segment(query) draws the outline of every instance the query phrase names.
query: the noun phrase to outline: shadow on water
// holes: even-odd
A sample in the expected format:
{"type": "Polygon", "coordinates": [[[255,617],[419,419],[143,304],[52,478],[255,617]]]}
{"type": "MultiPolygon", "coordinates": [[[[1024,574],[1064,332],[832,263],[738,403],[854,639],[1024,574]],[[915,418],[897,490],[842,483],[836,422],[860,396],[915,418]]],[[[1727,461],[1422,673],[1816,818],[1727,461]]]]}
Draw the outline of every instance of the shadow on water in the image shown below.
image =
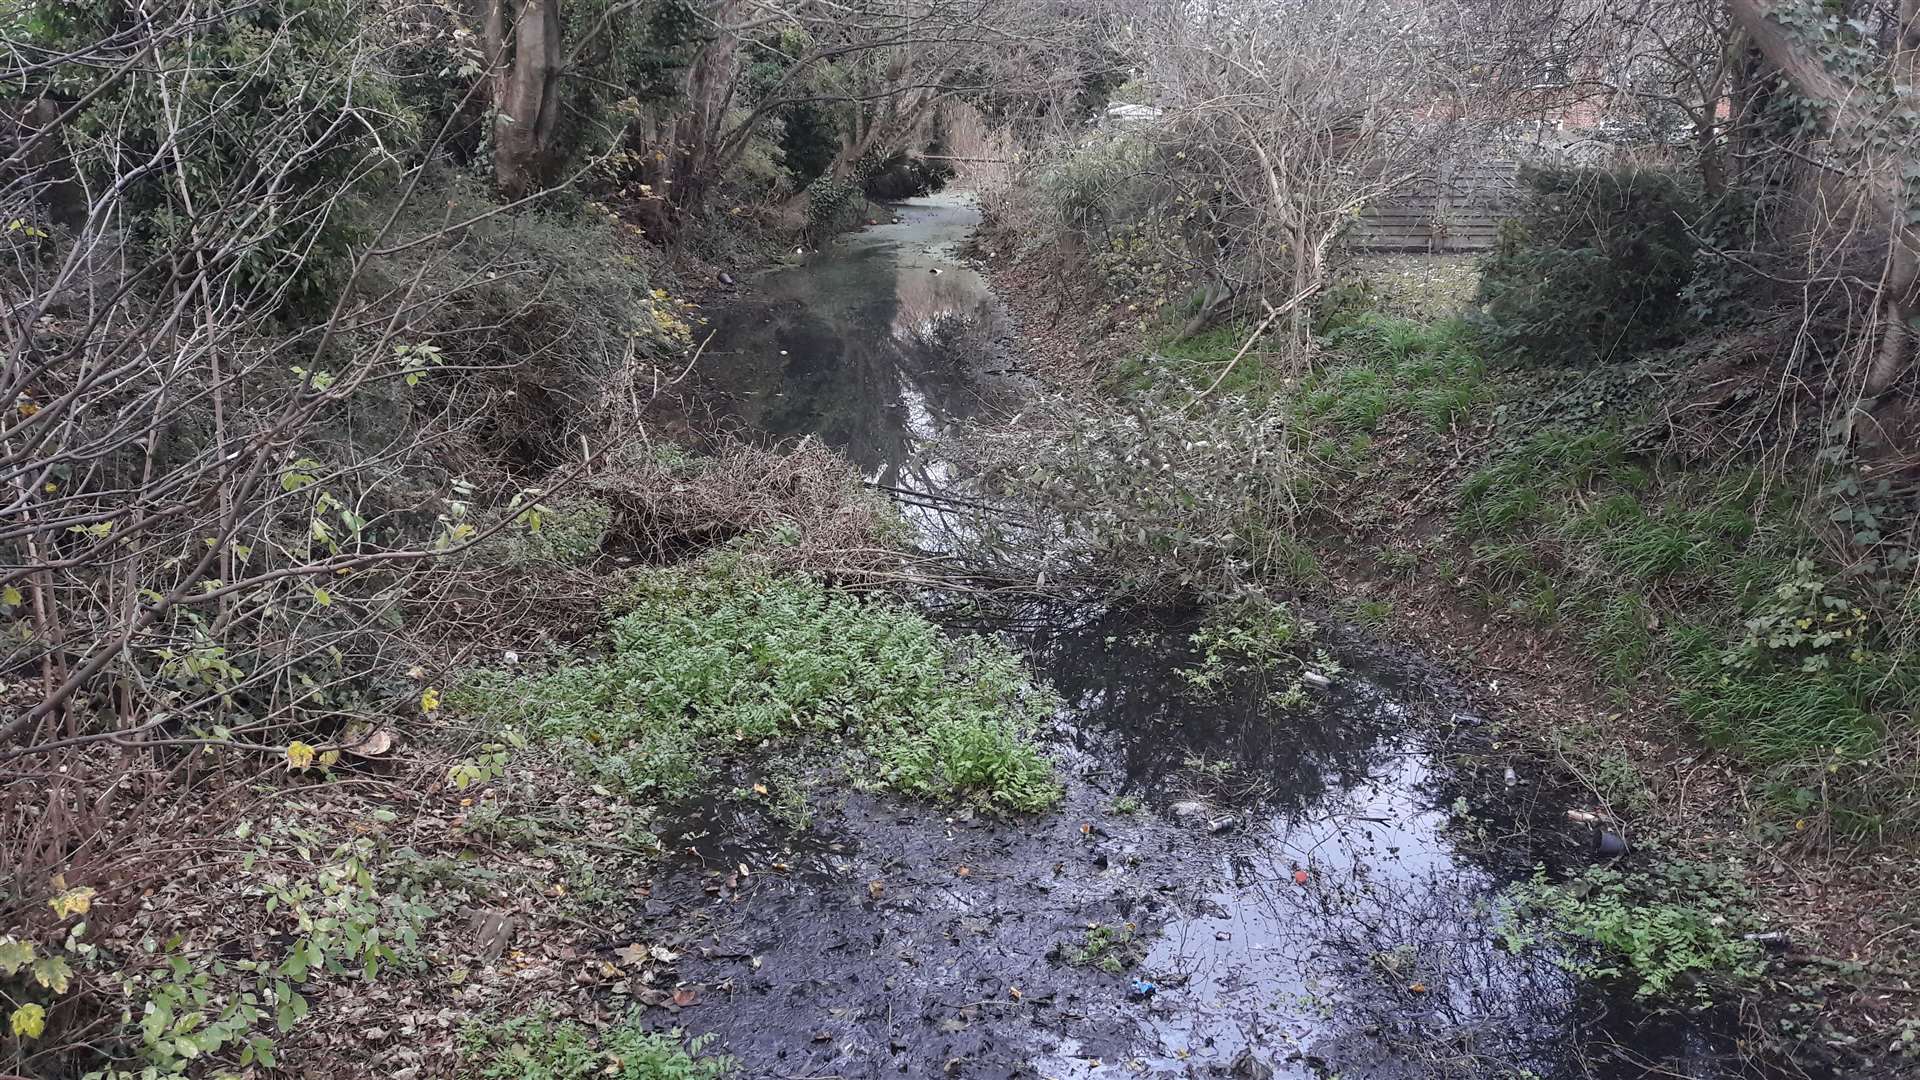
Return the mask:
{"type": "MultiPolygon", "coordinates": [[[[1511,820],[1513,808],[1480,801],[1440,763],[1447,733],[1478,735],[1462,694],[1420,661],[1337,636],[1331,647],[1347,673],[1289,712],[1252,684],[1200,696],[1177,673],[1195,661],[1190,615],[1085,608],[1029,608],[997,623],[1064,701],[1048,740],[1066,788],[1060,809],[1036,819],[1008,821],[906,804],[848,786],[804,828],[782,825],[740,800],[712,800],[668,814],[660,831],[672,851],[632,932],[642,940],[669,940],[683,954],[677,976],[702,990],[674,1022],[715,1037],[749,1077],[1218,1077],[1541,1078],[1741,1075],[1726,1042],[1683,1020],[1640,1010],[1572,977],[1548,956],[1502,949],[1497,894],[1534,860],[1555,856],[1522,829],[1504,844],[1489,841],[1486,823],[1511,820]],[[1070,962],[1094,925],[1132,939],[1107,966],[1070,962]]],[[[963,204],[938,200],[904,207],[905,224],[873,230],[807,268],[769,277],[765,299],[718,323],[739,419],[768,435],[819,435],[884,483],[947,480],[912,468],[920,442],[993,397],[979,371],[1003,324],[986,288],[943,253],[973,222],[963,204]],[[913,275],[961,283],[953,293],[918,289],[913,275]]]]}

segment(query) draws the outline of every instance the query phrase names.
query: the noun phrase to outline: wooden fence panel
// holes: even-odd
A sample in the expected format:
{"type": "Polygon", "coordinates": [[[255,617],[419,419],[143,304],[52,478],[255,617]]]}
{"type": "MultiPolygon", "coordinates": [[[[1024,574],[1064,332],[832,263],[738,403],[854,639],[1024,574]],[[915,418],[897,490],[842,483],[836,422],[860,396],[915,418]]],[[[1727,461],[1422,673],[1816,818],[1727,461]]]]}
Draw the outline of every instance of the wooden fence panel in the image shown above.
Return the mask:
{"type": "Polygon", "coordinates": [[[1518,188],[1518,162],[1506,160],[1492,160],[1463,165],[1425,180],[1363,212],[1346,239],[1349,246],[1372,251],[1465,252],[1490,250],[1497,241],[1499,227],[1518,188]]]}

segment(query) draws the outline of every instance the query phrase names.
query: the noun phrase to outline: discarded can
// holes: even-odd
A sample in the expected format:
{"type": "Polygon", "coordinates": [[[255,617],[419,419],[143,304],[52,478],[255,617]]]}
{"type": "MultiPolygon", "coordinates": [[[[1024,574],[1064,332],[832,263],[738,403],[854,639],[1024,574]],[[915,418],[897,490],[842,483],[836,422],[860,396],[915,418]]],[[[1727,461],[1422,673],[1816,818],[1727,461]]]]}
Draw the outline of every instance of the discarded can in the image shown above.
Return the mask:
{"type": "Polygon", "coordinates": [[[1220,834],[1228,831],[1236,827],[1238,823],[1234,816],[1228,815],[1208,821],[1208,828],[1211,833],[1220,834]]]}

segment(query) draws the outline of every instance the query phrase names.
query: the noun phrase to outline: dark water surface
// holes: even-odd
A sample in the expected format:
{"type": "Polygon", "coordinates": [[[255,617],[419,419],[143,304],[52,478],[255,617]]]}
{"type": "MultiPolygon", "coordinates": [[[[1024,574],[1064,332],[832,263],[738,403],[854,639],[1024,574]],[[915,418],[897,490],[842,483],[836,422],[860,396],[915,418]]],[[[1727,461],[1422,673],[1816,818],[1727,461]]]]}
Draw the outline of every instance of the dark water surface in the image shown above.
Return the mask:
{"type": "MultiPolygon", "coordinates": [[[[701,984],[701,1001],[676,1021],[717,1041],[749,1077],[1713,1077],[1738,1075],[1723,1042],[1680,1020],[1648,1014],[1570,976],[1547,956],[1501,948],[1497,893],[1535,862],[1581,857],[1558,804],[1526,783],[1485,782],[1446,764],[1445,748],[1483,739],[1466,696],[1428,665],[1333,628],[1328,644],[1344,670],[1302,710],[1278,710],[1259,686],[1199,696],[1176,673],[1194,660],[1184,615],[1061,608],[1021,611],[1012,639],[1065,701],[1050,742],[1067,790],[1060,810],[1031,820],[995,821],[852,791],[802,829],[779,824],[737,800],[668,818],[662,834],[682,855],[662,870],[635,933],[676,936],[683,979],[701,984]],[[1067,964],[1061,948],[1083,943],[1088,926],[1131,927],[1138,946],[1119,973],[1067,964]]],[[[979,277],[951,254],[976,218],[964,201],[945,197],[902,205],[902,223],[869,229],[803,267],[769,276],[757,299],[718,319],[713,349],[742,423],[773,436],[817,435],[888,486],[934,491],[953,480],[914,452],[952,420],[975,415],[1000,400],[1006,319],[979,277]]]]}

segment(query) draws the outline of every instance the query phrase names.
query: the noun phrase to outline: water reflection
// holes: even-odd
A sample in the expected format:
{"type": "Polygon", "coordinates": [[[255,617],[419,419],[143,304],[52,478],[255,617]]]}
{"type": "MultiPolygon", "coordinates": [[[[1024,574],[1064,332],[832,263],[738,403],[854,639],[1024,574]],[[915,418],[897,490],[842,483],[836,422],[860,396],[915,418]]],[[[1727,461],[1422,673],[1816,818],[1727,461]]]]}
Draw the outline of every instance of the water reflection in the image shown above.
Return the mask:
{"type": "Polygon", "coordinates": [[[845,454],[875,483],[917,491],[938,491],[951,480],[941,466],[917,453],[954,421],[978,416],[993,404],[998,389],[980,361],[996,352],[1009,330],[1004,316],[979,274],[956,259],[952,248],[978,220],[978,212],[962,198],[934,196],[898,206],[899,222],[853,233],[803,267],[776,272],[759,281],[750,299],[718,314],[704,372],[709,387],[724,395],[726,413],[748,431],[786,438],[812,434],[845,454]]]}

